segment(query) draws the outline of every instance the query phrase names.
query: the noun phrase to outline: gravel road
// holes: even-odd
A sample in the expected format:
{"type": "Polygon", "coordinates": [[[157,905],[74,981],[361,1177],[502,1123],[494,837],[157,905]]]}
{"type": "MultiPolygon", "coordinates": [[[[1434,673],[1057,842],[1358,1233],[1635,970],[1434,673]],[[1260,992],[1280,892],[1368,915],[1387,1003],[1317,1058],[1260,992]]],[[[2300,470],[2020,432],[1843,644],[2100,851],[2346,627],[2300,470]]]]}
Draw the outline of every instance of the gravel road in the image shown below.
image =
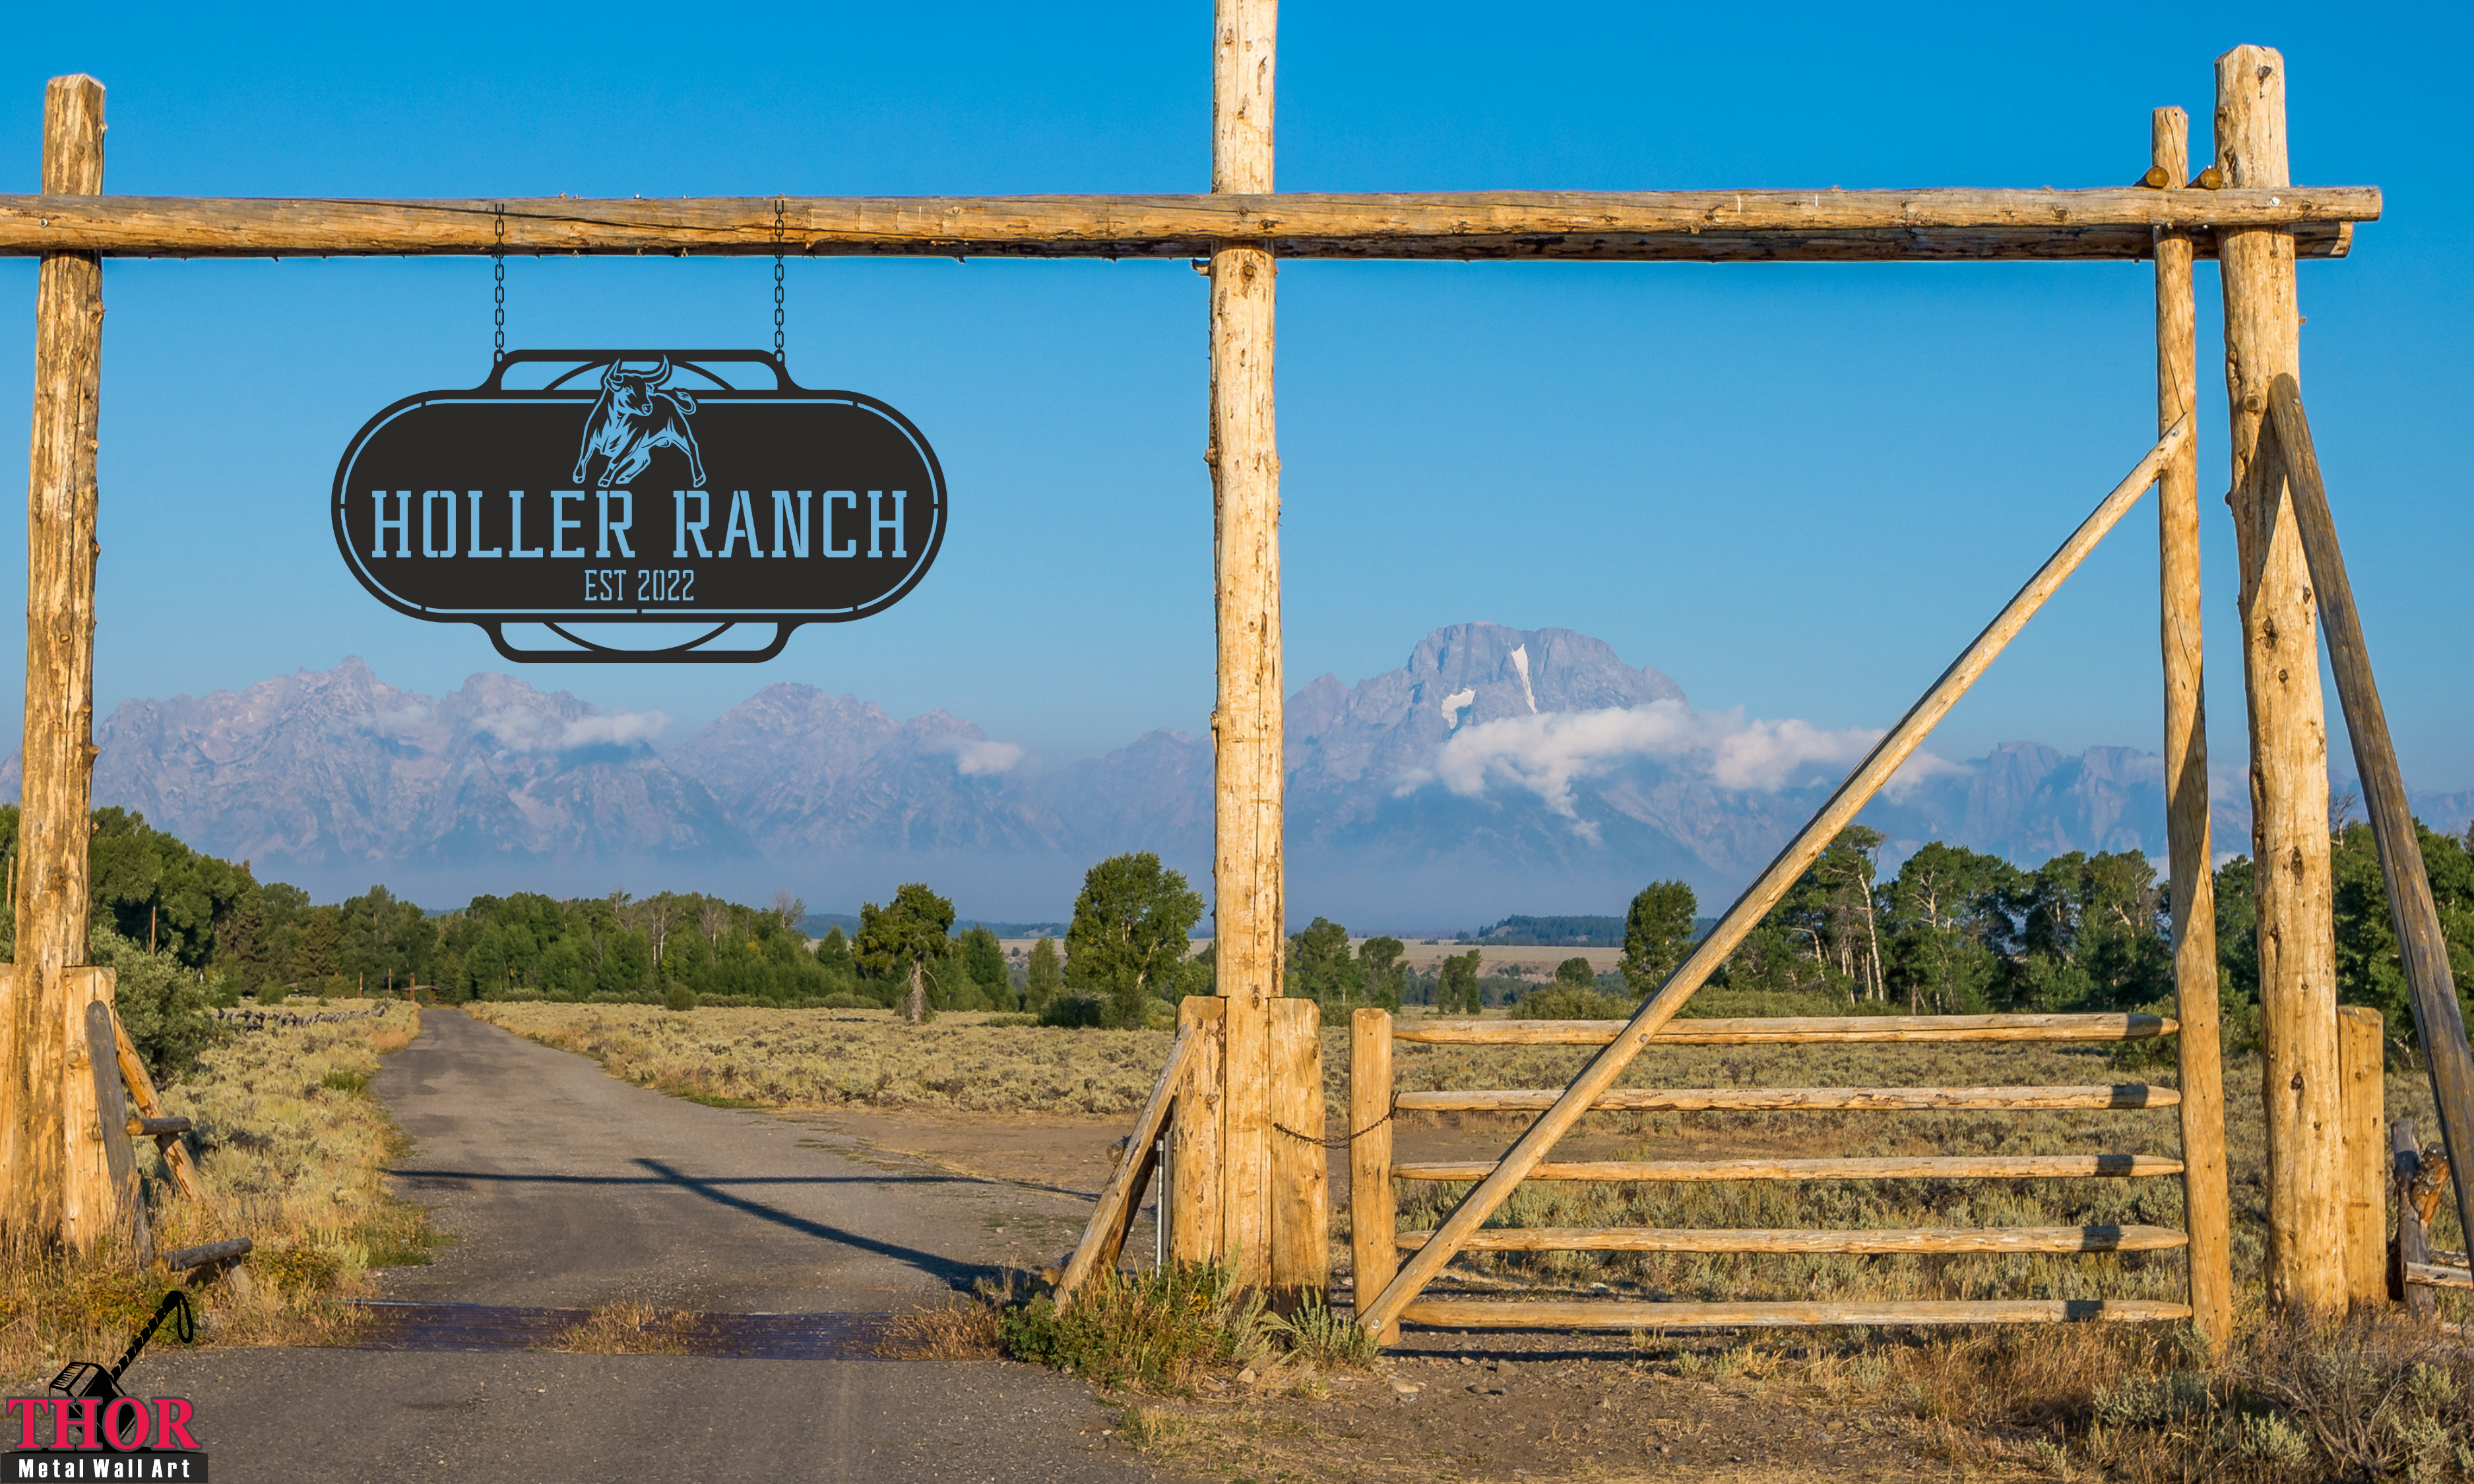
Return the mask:
{"type": "MultiPolygon", "coordinates": [[[[959,1177],[788,1118],[702,1106],[620,1084],[589,1060],[526,1041],[457,1013],[428,1011],[420,1039],[391,1059],[373,1086],[418,1145],[398,1172],[405,1196],[436,1207],[436,1225],[458,1239],[431,1266],[388,1271],[385,1297],[421,1304],[589,1308],[619,1299],[712,1313],[887,1313],[928,1306],[1020,1247],[1007,1233],[1062,1231],[1088,1208],[1076,1194],[959,1177]]],[[[649,1478],[1115,1481],[1156,1478],[1155,1471],[1102,1440],[1108,1418],[1082,1386],[1049,1373],[1002,1363],[334,1349],[210,1350],[146,1356],[127,1378],[137,1394],[187,1396],[220,1484],[309,1478],[340,1484],[408,1479],[593,1481],[649,1478]]]]}

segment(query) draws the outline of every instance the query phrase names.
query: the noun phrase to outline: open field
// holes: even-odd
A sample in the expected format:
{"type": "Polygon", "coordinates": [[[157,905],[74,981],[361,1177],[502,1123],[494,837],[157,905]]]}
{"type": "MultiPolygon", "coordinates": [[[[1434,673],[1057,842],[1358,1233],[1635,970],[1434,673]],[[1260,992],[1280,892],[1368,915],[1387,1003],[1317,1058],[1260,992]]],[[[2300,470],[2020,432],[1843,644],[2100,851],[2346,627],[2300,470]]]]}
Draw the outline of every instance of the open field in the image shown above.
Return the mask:
{"type": "MultiPolygon", "coordinates": [[[[2044,1477],[2319,1479],[2339,1453],[2312,1443],[2304,1404],[2359,1411],[2392,1464],[2412,1453],[2421,1477],[2456,1477],[2460,1445],[2474,1448],[2474,1367],[2392,1325],[2296,1340],[2263,1326],[2259,1283],[2264,1159],[2256,1056],[2227,1058],[2235,1263],[2246,1337],[2238,1355],[2211,1364],[2168,1327],[2030,1327],[1953,1332],[1841,1329],[1755,1334],[1475,1333],[1413,1328],[1370,1372],[1292,1365],[1122,1398],[1112,1443],[1174,1472],[1346,1479],[1691,1476],[1727,1479],[2044,1477]],[[2389,1389],[2360,1399],[2311,1393],[2322,1371],[2389,1389]],[[2334,1351],[2365,1358],[2334,1371],[2310,1357],[2334,1351]]],[[[1165,1034],[1040,1030],[951,1014],[916,1030],[883,1013],[703,1010],[683,1014],[605,1005],[476,1006],[482,1016],[546,1043],[598,1048],[621,1076],[692,1096],[756,1100],[985,1178],[1096,1190],[1107,1151],[1168,1047],[1165,1034]],[[1072,1081],[1106,1111],[1052,1111],[1035,1101],[1041,1088],[1072,1081]]],[[[1641,1298],[2183,1296],[2179,1252],[2063,1257],[1749,1257],[1622,1254],[1472,1254],[1449,1267],[1439,1290],[1641,1298]]],[[[1503,1220],[1519,1224],[1854,1228],[2180,1222],[2180,1183],[2165,1180],[1538,1185],[1516,1199],[1503,1220]]],[[[1592,1113],[1562,1149],[1571,1159],[2179,1151],[2171,1111],[1592,1113]]],[[[2171,1044],[1665,1047],[1637,1063],[1624,1084],[1708,1087],[2171,1083],[2171,1044]]],[[[1443,1047],[1403,1041],[1395,1048],[1399,1089],[1552,1088],[1572,1075],[1587,1047],[1443,1047]]],[[[1400,1113],[1397,1159],[1485,1158],[1500,1151],[1525,1120],[1520,1115],[1400,1113]]],[[[2389,1113],[2433,1123],[2427,1080],[2400,1058],[2388,1079],[2389,1113]]],[[[1404,1185],[1403,1225],[1430,1226],[1461,1186],[1404,1185]]],[[[1346,1165],[1333,1161],[1334,1277],[1346,1289],[1346,1165]]],[[[1333,1109],[1346,1107],[1346,1037],[1325,1030],[1325,1078],[1333,1109]]],[[[1795,1010],[1710,996],[1710,1011],[1795,1010]]],[[[2458,1246],[2454,1216],[2442,1211],[2437,1242],[2458,1246]]],[[[2448,1294],[2442,1314],[2467,1318],[2465,1296],[2448,1294]]]]}
{"type": "MultiPolygon", "coordinates": [[[[374,1293],[374,1268],[425,1260],[429,1238],[423,1212],[387,1193],[384,1172],[402,1145],[394,1122],[367,1089],[382,1054],[407,1044],[419,1031],[419,1011],[400,1002],[303,1000],[286,1008],[292,1014],[378,1014],[329,1023],[227,1030],[183,1078],[160,1090],[166,1113],[195,1121],[188,1142],[222,1223],[212,1221],[179,1196],[150,1140],[139,1140],[157,1250],[249,1235],[257,1246],[245,1264],[256,1291],[247,1304],[219,1284],[201,1295],[207,1321],[202,1343],[312,1344],[341,1334],[353,1320],[342,1300],[374,1293]]],[[[105,1259],[85,1263],[52,1260],[0,1266],[0,1380],[13,1387],[47,1377],[66,1359],[113,1360],[167,1286],[165,1274],[129,1272],[105,1259]]]]}

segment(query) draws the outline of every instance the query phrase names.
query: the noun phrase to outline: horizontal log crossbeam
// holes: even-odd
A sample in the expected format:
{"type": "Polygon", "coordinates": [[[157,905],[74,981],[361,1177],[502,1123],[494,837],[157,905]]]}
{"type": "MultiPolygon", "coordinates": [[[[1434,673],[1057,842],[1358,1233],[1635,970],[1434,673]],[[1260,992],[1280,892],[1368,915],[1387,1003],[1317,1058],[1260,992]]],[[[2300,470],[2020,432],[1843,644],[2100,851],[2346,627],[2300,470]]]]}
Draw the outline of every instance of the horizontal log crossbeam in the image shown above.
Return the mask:
{"type": "MultiPolygon", "coordinates": [[[[1651,1045],[1984,1041],[2086,1041],[2151,1039],[2173,1033],[2179,1026],[2172,1018],[2135,1014],[2088,1014],[2080,1015],[1884,1016],[1675,1019],[1664,1024],[1649,1039],[1651,1045]]],[[[1627,1022],[1614,1020],[1440,1020],[1395,1021],[1394,1038],[1418,1043],[1608,1045],[1623,1031],[1627,1022]]]]}
{"type": "MultiPolygon", "coordinates": [[[[2070,1087],[1615,1089],[1594,1100],[1591,1111],[1687,1112],[1984,1110],[1988,1111],[2097,1110],[2151,1110],[2177,1107],[2181,1095],[2173,1089],[2141,1085],[2070,1087]]],[[[1552,1107],[1562,1089],[1419,1091],[1396,1094],[1392,1106],[1399,1112],[1533,1112],[1552,1107]]]]}
{"type": "MultiPolygon", "coordinates": [[[[2187,1246],[2186,1233],[2151,1225],[1974,1229],[1888,1229],[1857,1231],[1612,1228],[1482,1228],[1461,1246],[1463,1251],[1578,1251],[1725,1254],[2048,1254],[2160,1251],[2187,1246]]],[[[1431,1231],[1408,1230],[1396,1233],[1395,1245],[1405,1251],[1422,1247],[1432,1235],[1431,1231]]]]}
{"type": "Polygon", "coordinates": [[[1889,1301],[1815,1302],[1652,1302],[1473,1301],[1420,1299],[1407,1304],[1401,1317],[1408,1322],[1451,1328],[1661,1329],[1712,1327],[1898,1326],[1975,1325],[1992,1323],[2145,1322],[2188,1320],[2193,1312],[2187,1304],[2135,1300],[1889,1301]]]}
{"type": "MultiPolygon", "coordinates": [[[[2101,1153],[2074,1155],[1775,1159],[1757,1158],[1703,1161],[1540,1161],[1525,1178],[1547,1181],[1697,1183],[1752,1180],[1799,1181],[1863,1179],[1954,1179],[2144,1178],[2181,1174],[2184,1164],[2177,1159],[2148,1155],[2101,1153]]],[[[1392,1169],[1396,1179],[1437,1182],[1479,1182],[1493,1173],[1497,1161],[1398,1161],[1392,1169]]]]}
{"type": "Polygon", "coordinates": [[[2378,220],[2383,203],[2377,187],[2341,186],[2269,190],[1991,189],[954,197],[445,200],[240,199],[0,195],[0,256],[70,251],[138,257],[566,254],[1202,257],[1227,240],[1264,244],[1282,258],[1798,261],[2150,259],[2160,231],[2193,230],[2199,258],[2215,256],[2212,228],[2285,227],[2303,257],[2343,256],[2355,224],[2378,220]]]}

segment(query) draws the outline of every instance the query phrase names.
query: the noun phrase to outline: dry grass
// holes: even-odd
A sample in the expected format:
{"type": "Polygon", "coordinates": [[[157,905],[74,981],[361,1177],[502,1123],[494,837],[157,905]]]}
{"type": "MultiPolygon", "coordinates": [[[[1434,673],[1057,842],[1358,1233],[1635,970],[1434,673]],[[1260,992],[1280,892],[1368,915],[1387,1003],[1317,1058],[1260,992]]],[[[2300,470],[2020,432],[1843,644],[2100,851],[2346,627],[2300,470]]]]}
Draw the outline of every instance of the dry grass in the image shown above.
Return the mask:
{"type": "Polygon", "coordinates": [[[709,1326],[702,1316],[691,1311],[659,1309],[632,1301],[618,1301],[593,1308],[585,1322],[563,1332],[549,1349],[562,1352],[604,1354],[690,1354],[691,1343],[709,1326]]]}
{"type": "MultiPolygon", "coordinates": [[[[387,1193],[383,1172],[401,1146],[401,1135],[366,1089],[383,1049],[399,1048],[418,1033],[418,1012],[409,1005],[387,1001],[379,1017],[233,1033],[207,1050],[182,1082],[161,1090],[166,1113],[194,1119],[189,1144],[223,1224],[218,1226],[178,1195],[150,1141],[139,1141],[158,1251],[240,1234],[257,1245],[246,1264],[257,1291],[246,1304],[221,1284],[203,1295],[209,1324],[200,1339],[219,1343],[321,1343],[351,1329],[356,1317],[343,1301],[374,1291],[371,1268],[427,1258],[424,1213],[387,1193]]],[[[89,1261],[44,1256],[0,1261],[0,1380],[12,1385],[46,1377],[66,1359],[114,1360],[168,1286],[168,1274],[119,1271],[108,1254],[89,1261]]]]}
{"type": "Polygon", "coordinates": [[[983,1292],[968,1297],[954,1295],[938,1307],[892,1316],[886,1323],[876,1351],[888,1358],[936,1360],[991,1359],[1003,1356],[1003,1320],[1010,1298],[1003,1293],[983,1292]]]}
{"type": "Polygon", "coordinates": [[[985,1014],[947,1012],[926,1026],[911,1027],[890,1011],[702,1009],[680,1013],[649,1006],[485,1002],[466,1007],[475,1017],[544,1044],[593,1056],[622,1081],[706,1102],[788,1108],[916,1107],[966,1112],[1107,1114],[1132,1112],[1148,1096],[1173,1038],[1166,1032],[1116,1032],[988,1024],[985,1014]]]}

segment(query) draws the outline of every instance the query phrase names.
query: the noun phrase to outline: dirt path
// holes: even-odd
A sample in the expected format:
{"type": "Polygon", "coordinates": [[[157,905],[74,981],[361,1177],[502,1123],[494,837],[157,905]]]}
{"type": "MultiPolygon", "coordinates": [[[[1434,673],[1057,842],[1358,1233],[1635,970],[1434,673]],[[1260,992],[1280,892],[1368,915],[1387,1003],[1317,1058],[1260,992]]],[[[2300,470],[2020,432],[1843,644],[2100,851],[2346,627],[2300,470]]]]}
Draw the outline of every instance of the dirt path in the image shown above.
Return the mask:
{"type": "MultiPolygon", "coordinates": [[[[427,1013],[420,1040],[391,1060],[373,1087],[419,1145],[399,1172],[405,1195],[438,1206],[437,1224],[459,1239],[431,1267],[390,1270],[386,1297],[425,1304],[583,1309],[620,1300],[716,1313],[877,1314],[924,1307],[1018,1249],[1019,1233],[1073,1227],[1083,1203],[1070,1192],[971,1178],[863,1147],[853,1136],[767,1114],[705,1107],[622,1085],[585,1058],[542,1047],[451,1012],[427,1013]]],[[[569,1354],[524,1351],[211,1350],[149,1357],[130,1378],[140,1392],[191,1398],[198,1435],[224,1484],[261,1479],[393,1480],[414,1470],[440,1478],[599,1480],[744,1476],[885,1480],[1150,1480],[1154,1470],[1107,1447],[1109,1417],[1078,1382],[1004,1363],[569,1354]]]]}

